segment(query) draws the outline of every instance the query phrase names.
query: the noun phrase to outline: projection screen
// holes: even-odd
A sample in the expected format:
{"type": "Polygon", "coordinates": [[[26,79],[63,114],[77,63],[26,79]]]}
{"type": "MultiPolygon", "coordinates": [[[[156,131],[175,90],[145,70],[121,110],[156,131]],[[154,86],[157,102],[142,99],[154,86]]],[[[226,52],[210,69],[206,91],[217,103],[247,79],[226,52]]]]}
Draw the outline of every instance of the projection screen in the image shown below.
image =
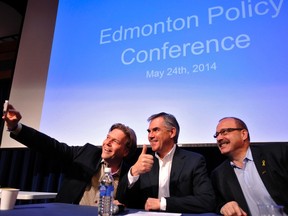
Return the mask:
{"type": "MultiPolygon", "coordinates": [[[[179,139],[179,144],[211,144],[216,142],[213,136],[217,124],[220,119],[227,116],[239,117],[246,122],[250,131],[252,142],[279,142],[288,141],[288,100],[288,68],[287,64],[288,44],[288,31],[287,27],[288,13],[288,2],[283,0],[188,0],[164,1],[140,0],[136,1],[88,0],[83,1],[75,0],[44,1],[30,0],[25,20],[11,94],[9,100],[23,115],[22,123],[29,125],[53,137],[70,145],[82,145],[88,142],[101,146],[111,124],[118,122],[128,125],[136,131],[139,145],[148,143],[147,137],[148,117],[153,114],[164,111],[172,114],[178,119],[181,129],[179,139]]],[[[1,146],[19,146],[4,132],[1,146]]]]}

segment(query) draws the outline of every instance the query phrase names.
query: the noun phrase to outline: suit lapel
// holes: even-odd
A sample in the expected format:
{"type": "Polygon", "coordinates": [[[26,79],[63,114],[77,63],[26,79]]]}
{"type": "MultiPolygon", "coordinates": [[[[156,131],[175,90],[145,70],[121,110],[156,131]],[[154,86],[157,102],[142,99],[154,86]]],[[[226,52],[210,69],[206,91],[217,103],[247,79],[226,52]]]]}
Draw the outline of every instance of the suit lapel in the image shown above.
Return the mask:
{"type": "Polygon", "coordinates": [[[273,190],[270,183],[268,182],[273,182],[273,179],[271,179],[269,174],[270,170],[269,168],[269,164],[265,155],[265,154],[262,153],[261,148],[256,148],[252,146],[250,146],[253,157],[254,162],[259,175],[268,191],[268,192],[273,190]]]}
{"type": "Polygon", "coordinates": [[[249,212],[249,210],[248,205],[246,201],[240,185],[236,175],[234,171],[234,168],[231,166],[229,161],[227,159],[227,163],[225,163],[225,168],[222,170],[224,170],[223,175],[223,177],[224,175],[226,180],[222,183],[227,184],[227,188],[224,184],[223,187],[228,189],[227,190],[225,193],[232,193],[232,197],[235,197],[235,200],[237,200],[240,207],[241,206],[244,211],[249,212]]]}
{"type": "Polygon", "coordinates": [[[242,199],[242,190],[241,188],[233,167],[231,166],[229,161],[227,161],[226,165],[225,163],[226,168],[224,170],[223,176],[225,176],[226,180],[224,181],[228,184],[228,188],[230,189],[234,189],[232,191],[234,194],[234,196],[240,198],[241,197],[242,199]],[[241,194],[241,196],[239,197],[239,194],[241,194]]]}
{"type": "Polygon", "coordinates": [[[251,150],[254,162],[258,172],[261,178],[261,179],[266,178],[267,174],[267,162],[266,158],[262,153],[260,150],[261,149],[254,150],[256,149],[251,146],[251,150]]]}
{"type": "Polygon", "coordinates": [[[173,194],[173,189],[177,187],[176,186],[175,184],[177,184],[180,174],[181,172],[182,174],[182,170],[185,166],[182,164],[185,163],[185,155],[181,154],[181,152],[178,146],[176,146],[176,149],[173,157],[171,169],[170,176],[170,183],[169,187],[170,191],[170,194],[173,194]]]}
{"type": "Polygon", "coordinates": [[[152,197],[153,197],[157,198],[158,196],[159,180],[159,162],[157,158],[155,156],[155,152],[154,155],[154,164],[150,172],[149,171],[149,176],[152,187],[152,197]]]}

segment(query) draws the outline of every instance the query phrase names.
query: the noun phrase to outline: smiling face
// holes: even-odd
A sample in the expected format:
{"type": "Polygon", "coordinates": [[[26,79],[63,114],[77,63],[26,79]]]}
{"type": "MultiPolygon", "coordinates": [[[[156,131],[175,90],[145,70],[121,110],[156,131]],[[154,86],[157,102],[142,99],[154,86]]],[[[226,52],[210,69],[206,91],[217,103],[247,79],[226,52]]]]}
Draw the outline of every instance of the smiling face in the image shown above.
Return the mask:
{"type": "Polygon", "coordinates": [[[237,156],[245,154],[247,149],[249,145],[249,142],[247,138],[248,136],[248,131],[245,129],[241,129],[235,120],[236,119],[230,118],[226,118],[222,120],[221,120],[217,126],[216,131],[217,132],[219,133],[217,137],[217,141],[218,147],[221,153],[230,157],[237,157],[237,156]],[[232,130],[226,130],[228,129],[234,129],[232,130]]]}
{"type": "Polygon", "coordinates": [[[151,147],[153,151],[158,153],[158,155],[162,158],[172,149],[174,145],[174,142],[173,137],[174,139],[176,133],[176,129],[172,127],[173,128],[170,128],[166,125],[164,120],[163,117],[159,117],[152,120],[151,121],[147,130],[148,132],[148,139],[150,143],[151,147]]]}
{"type": "Polygon", "coordinates": [[[128,155],[129,152],[127,147],[126,146],[127,138],[124,133],[124,132],[119,129],[113,129],[113,130],[109,132],[106,138],[103,142],[102,147],[102,157],[109,165],[121,163],[124,157],[128,155]]]}

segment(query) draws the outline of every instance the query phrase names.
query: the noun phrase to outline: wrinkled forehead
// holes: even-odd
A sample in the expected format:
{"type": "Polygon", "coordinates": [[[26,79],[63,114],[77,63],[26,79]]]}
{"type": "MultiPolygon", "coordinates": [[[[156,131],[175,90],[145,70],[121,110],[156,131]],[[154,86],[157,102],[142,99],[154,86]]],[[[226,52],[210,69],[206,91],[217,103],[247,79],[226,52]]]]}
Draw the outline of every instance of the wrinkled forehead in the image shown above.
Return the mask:
{"type": "Polygon", "coordinates": [[[216,131],[218,131],[224,128],[235,128],[237,126],[236,123],[235,119],[231,118],[227,118],[223,119],[219,122],[217,126],[216,131]]]}

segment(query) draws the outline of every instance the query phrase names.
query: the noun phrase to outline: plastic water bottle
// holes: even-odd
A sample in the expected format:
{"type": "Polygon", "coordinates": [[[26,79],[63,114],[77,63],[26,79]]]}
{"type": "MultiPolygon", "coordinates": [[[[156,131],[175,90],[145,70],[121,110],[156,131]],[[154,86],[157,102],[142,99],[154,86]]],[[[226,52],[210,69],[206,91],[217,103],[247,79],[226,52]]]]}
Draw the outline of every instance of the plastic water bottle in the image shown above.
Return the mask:
{"type": "Polygon", "coordinates": [[[98,215],[101,216],[112,216],[113,212],[113,202],[114,184],[114,180],[111,173],[111,168],[107,167],[104,170],[104,175],[101,180],[99,188],[100,197],[99,201],[98,210],[98,215]]]}

